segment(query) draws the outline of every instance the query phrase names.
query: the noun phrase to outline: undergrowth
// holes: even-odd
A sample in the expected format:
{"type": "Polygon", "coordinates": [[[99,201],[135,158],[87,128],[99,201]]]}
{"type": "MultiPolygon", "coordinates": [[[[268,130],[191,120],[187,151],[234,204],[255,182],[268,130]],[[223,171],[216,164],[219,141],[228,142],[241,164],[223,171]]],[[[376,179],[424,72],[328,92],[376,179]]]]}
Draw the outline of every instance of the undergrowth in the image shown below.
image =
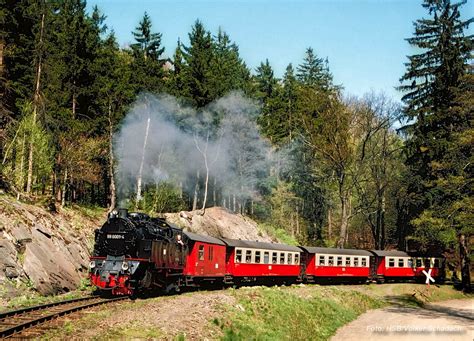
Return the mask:
{"type": "Polygon", "coordinates": [[[370,309],[382,307],[386,304],[381,300],[376,299],[359,292],[342,290],[337,288],[324,287],[303,294],[300,290],[273,288],[257,288],[235,291],[235,295],[239,303],[235,309],[222,319],[214,319],[214,323],[222,328],[224,335],[222,340],[307,340],[310,334],[312,340],[327,340],[335,333],[338,328],[353,320],[362,313],[370,309]]]}
{"type": "Polygon", "coordinates": [[[288,245],[292,245],[296,246],[299,245],[298,241],[285,230],[283,229],[267,223],[262,223],[258,225],[260,229],[274,239],[276,239],[281,243],[283,243],[288,245]]]}

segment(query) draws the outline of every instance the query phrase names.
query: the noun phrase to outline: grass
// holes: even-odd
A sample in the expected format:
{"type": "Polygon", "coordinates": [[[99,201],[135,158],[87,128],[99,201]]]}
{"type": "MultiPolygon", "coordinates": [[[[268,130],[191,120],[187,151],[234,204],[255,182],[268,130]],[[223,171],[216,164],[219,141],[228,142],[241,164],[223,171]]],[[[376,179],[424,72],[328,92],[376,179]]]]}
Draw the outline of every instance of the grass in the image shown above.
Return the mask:
{"type": "Polygon", "coordinates": [[[391,283],[382,285],[373,284],[364,286],[351,286],[345,287],[351,290],[357,290],[367,294],[373,297],[381,298],[391,303],[404,304],[411,306],[423,306],[424,304],[453,299],[459,299],[472,298],[472,295],[467,295],[460,291],[456,290],[451,285],[432,285],[428,288],[425,284],[403,283],[391,283]]]}
{"type": "Polygon", "coordinates": [[[365,294],[355,291],[342,290],[336,287],[313,287],[304,295],[300,295],[300,290],[293,288],[256,288],[236,290],[235,295],[239,304],[224,319],[212,321],[224,331],[223,340],[307,340],[309,334],[315,340],[326,340],[335,333],[338,328],[353,320],[362,313],[370,309],[382,307],[386,304],[381,300],[373,298],[365,294]]]}
{"type": "Polygon", "coordinates": [[[45,296],[41,295],[33,289],[33,285],[30,280],[26,282],[7,280],[0,285],[0,296],[9,302],[4,306],[0,307],[0,312],[28,307],[70,299],[79,298],[92,292],[93,288],[89,285],[89,281],[87,279],[83,279],[79,289],[62,295],[45,296]],[[13,292],[15,293],[15,297],[10,297],[13,292]]]}

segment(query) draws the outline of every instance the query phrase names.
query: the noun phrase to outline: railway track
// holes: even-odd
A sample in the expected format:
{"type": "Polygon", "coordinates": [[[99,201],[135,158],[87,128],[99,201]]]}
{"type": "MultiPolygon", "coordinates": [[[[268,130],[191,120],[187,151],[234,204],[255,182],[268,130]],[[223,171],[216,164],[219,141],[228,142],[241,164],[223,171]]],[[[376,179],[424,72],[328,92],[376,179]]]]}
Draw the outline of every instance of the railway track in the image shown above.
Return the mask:
{"type": "Polygon", "coordinates": [[[123,297],[108,299],[102,298],[95,296],[90,296],[82,298],[74,299],[41,305],[0,313],[0,339],[12,337],[31,337],[38,336],[43,334],[42,325],[47,322],[66,315],[88,308],[100,305],[127,299],[128,297],[123,297]]]}

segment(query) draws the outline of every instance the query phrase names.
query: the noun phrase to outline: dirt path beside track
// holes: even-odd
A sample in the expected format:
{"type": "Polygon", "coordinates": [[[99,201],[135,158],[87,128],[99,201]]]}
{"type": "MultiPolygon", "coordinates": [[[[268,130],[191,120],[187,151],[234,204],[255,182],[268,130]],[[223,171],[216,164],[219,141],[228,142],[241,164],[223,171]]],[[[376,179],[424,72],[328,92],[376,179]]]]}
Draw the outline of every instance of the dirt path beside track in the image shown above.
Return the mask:
{"type": "Polygon", "coordinates": [[[422,308],[409,307],[403,306],[392,306],[367,312],[354,321],[339,329],[331,341],[365,340],[364,341],[395,340],[400,341],[407,340],[435,340],[470,341],[474,340],[474,299],[464,299],[460,300],[453,300],[430,304],[422,308]]]}

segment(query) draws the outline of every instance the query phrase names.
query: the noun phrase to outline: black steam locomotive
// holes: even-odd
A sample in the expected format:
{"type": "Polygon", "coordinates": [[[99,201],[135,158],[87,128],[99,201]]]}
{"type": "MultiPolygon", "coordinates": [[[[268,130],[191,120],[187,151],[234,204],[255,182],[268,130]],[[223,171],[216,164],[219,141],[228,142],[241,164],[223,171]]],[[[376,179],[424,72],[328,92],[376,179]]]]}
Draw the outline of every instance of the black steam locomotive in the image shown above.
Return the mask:
{"type": "Polygon", "coordinates": [[[102,290],[111,290],[113,295],[128,295],[136,293],[137,289],[146,289],[154,286],[169,290],[174,286],[172,280],[166,280],[173,278],[173,274],[180,273],[184,263],[184,256],[186,252],[186,236],[182,234],[181,230],[158,218],[152,218],[142,213],[128,213],[126,209],[119,209],[110,213],[107,220],[101,228],[95,231],[95,242],[93,254],[90,263],[90,277],[93,284],[102,290]],[[149,261],[153,259],[160,259],[165,261],[160,272],[158,264],[149,261]]]}

